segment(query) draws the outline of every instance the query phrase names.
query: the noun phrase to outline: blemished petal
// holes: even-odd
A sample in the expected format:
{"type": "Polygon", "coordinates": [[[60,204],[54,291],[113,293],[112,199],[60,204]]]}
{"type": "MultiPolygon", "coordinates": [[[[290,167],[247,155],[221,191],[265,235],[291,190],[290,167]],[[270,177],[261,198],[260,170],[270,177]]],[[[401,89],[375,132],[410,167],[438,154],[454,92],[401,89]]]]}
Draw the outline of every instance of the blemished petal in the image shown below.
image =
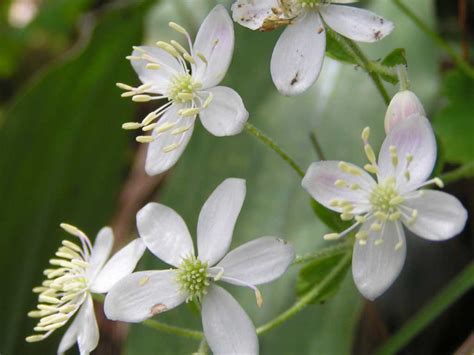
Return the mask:
{"type": "Polygon", "coordinates": [[[147,271],[137,272],[125,277],[114,286],[106,296],[104,304],[104,310],[108,319],[112,320],[136,323],[141,322],[160,313],[164,312],[176,307],[185,301],[187,295],[180,291],[180,286],[177,281],[177,275],[175,270],[167,270],[163,271],[147,271]]]}
{"type": "Polygon", "coordinates": [[[197,228],[197,237],[198,255],[200,260],[207,261],[211,267],[222,258],[228,250],[231,243],[234,227],[241,210],[246,194],[246,183],[244,179],[228,178],[219,185],[210,196],[203,206],[199,216],[197,228]]]}
{"type": "Polygon", "coordinates": [[[279,7],[278,0],[238,0],[233,3],[232,8],[233,20],[243,26],[248,28],[252,30],[256,30],[261,28],[264,23],[266,19],[274,15],[273,9],[279,7]]]}
{"type": "Polygon", "coordinates": [[[159,121],[159,126],[153,131],[153,135],[156,139],[149,144],[146,160],[145,169],[148,175],[152,176],[160,174],[166,171],[175,165],[184,151],[192,135],[194,129],[195,117],[183,117],[178,115],[178,111],[184,107],[180,105],[173,104],[159,121]],[[172,127],[164,131],[161,128],[172,125],[172,127]]]}
{"type": "Polygon", "coordinates": [[[219,86],[209,89],[208,93],[214,97],[208,107],[202,110],[199,115],[203,126],[212,134],[219,137],[236,135],[242,131],[246,122],[247,122],[249,115],[239,94],[228,87],[219,86]]]}
{"type": "Polygon", "coordinates": [[[72,322],[64,334],[60,342],[57,353],[58,355],[62,355],[68,350],[76,343],[80,324],[81,324],[79,315],[77,314],[72,322]]]}
{"type": "Polygon", "coordinates": [[[350,39],[361,42],[374,42],[380,40],[392,32],[395,24],[369,11],[355,7],[336,5],[322,5],[320,8],[320,12],[323,19],[327,25],[340,34],[350,39]]]}
{"type": "Polygon", "coordinates": [[[418,188],[430,175],[435,165],[437,154],[436,140],[430,123],[426,118],[419,116],[414,116],[402,122],[391,130],[385,139],[380,150],[378,162],[379,170],[379,181],[383,181],[392,176],[396,177],[399,192],[403,193],[418,188]],[[398,163],[396,167],[392,164],[392,156],[389,148],[395,146],[398,158],[398,163]],[[407,162],[407,156],[412,156],[412,162],[407,162]],[[409,173],[409,179],[406,177],[407,165],[409,173]]]}
{"type": "Polygon", "coordinates": [[[143,254],[146,248],[145,244],[141,238],[138,238],[131,242],[116,253],[105,265],[93,281],[91,287],[90,285],[91,292],[98,293],[106,293],[112,288],[114,284],[124,277],[132,273],[143,254]]]}
{"type": "Polygon", "coordinates": [[[280,37],[273,51],[271,62],[271,75],[274,83],[280,93],[287,96],[294,96],[302,93],[312,86],[319,76],[324,58],[326,43],[326,33],[321,18],[317,12],[309,12],[308,14],[297,20],[286,28],[280,37]]]}
{"type": "Polygon", "coordinates": [[[89,294],[87,298],[81,307],[80,314],[81,319],[78,331],[77,341],[81,355],[87,355],[95,349],[98,345],[100,336],[97,322],[96,319],[92,298],[89,294]]]}
{"type": "Polygon", "coordinates": [[[194,254],[194,246],[188,229],[182,218],[172,209],[166,206],[156,203],[149,203],[137,213],[137,224],[139,235],[149,250],[163,261],[178,268],[182,259],[194,254]]]}
{"type": "Polygon", "coordinates": [[[363,296],[368,299],[373,300],[378,297],[390,287],[398,276],[404,264],[406,256],[406,243],[403,228],[400,222],[386,222],[382,232],[377,232],[369,231],[371,221],[367,221],[361,228],[369,233],[368,239],[366,245],[361,245],[357,240],[354,245],[354,249],[352,263],[353,278],[358,289],[363,296]],[[381,238],[383,242],[377,245],[376,240],[381,238]],[[395,247],[400,243],[398,248],[395,247]]]}
{"type": "Polygon", "coordinates": [[[89,272],[88,279],[94,279],[97,274],[98,274],[109,257],[112,250],[114,239],[113,230],[109,227],[103,227],[99,232],[95,240],[91,253],[89,261],[89,272]]]}
{"type": "Polygon", "coordinates": [[[354,207],[352,213],[357,214],[366,212],[370,210],[369,197],[369,191],[374,187],[375,183],[374,179],[366,172],[353,164],[336,161],[319,161],[310,165],[302,181],[302,185],[314,199],[324,206],[330,209],[340,213],[342,212],[342,207],[333,204],[334,200],[344,200],[352,203],[354,207]],[[342,171],[339,166],[341,163],[351,167],[354,171],[358,171],[358,176],[342,171]],[[335,186],[338,180],[344,181],[347,185],[343,187],[335,186]],[[356,190],[357,185],[361,188],[356,190]]]}
{"type": "Polygon", "coordinates": [[[441,191],[423,190],[421,196],[417,198],[408,199],[402,204],[411,209],[416,209],[418,214],[413,223],[405,223],[406,227],[415,234],[423,238],[434,241],[440,241],[452,238],[462,232],[466,223],[467,217],[467,212],[458,199],[451,195],[441,191]]]}
{"type": "Polygon", "coordinates": [[[295,255],[294,248],[287,242],[278,238],[268,236],[259,238],[244,244],[228,253],[216,266],[223,269],[223,280],[233,284],[242,285],[238,281],[232,282],[232,279],[239,280],[251,285],[257,285],[270,282],[278,278],[285,273],[290,264],[294,261],[295,255]]]}
{"type": "Polygon", "coordinates": [[[202,24],[198,32],[194,46],[194,52],[202,54],[206,59],[207,63],[196,57],[196,65],[193,65],[193,78],[197,81],[203,84],[204,89],[218,85],[224,77],[231,62],[234,48],[234,30],[233,23],[226,9],[221,5],[217,5],[211,11],[202,24]]]}
{"type": "Polygon", "coordinates": [[[220,287],[213,284],[209,288],[207,293],[203,299],[202,306],[202,320],[205,337],[214,355],[247,355],[258,354],[259,348],[258,340],[255,328],[251,320],[246,313],[238,303],[227,291],[220,287]]]}
{"type": "Polygon", "coordinates": [[[132,57],[141,57],[144,55],[151,57],[154,61],[160,65],[160,69],[147,69],[146,66],[150,61],[143,59],[135,59],[131,60],[132,66],[139,77],[140,81],[144,84],[149,84],[153,86],[147,92],[160,93],[165,93],[168,89],[171,78],[180,73],[184,73],[184,70],[182,66],[175,57],[161,48],[149,46],[137,46],[132,53],[132,57]]]}

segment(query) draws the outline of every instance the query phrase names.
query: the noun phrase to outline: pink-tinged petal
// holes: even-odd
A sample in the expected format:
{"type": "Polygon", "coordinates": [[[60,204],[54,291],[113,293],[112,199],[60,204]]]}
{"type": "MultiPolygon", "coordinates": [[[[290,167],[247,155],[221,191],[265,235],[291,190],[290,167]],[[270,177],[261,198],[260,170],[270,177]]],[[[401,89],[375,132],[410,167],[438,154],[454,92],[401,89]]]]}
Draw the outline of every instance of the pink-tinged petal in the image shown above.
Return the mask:
{"type": "Polygon", "coordinates": [[[302,93],[312,86],[318,77],[321,70],[324,57],[326,42],[326,36],[324,27],[321,18],[317,12],[310,12],[287,27],[280,37],[273,51],[271,62],[271,74],[275,85],[281,94],[289,96],[294,96],[302,93]]]}
{"type": "Polygon", "coordinates": [[[273,9],[279,7],[278,0],[238,0],[233,3],[232,8],[233,20],[243,26],[248,28],[252,30],[256,30],[260,29],[263,25],[266,19],[274,16],[273,9]]]}
{"type": "Polygon", "coordinates": [[[420,197],[406,200],[403,205],[411,209],[417,210],[417,218],[411,223],[405,219],[405,226],[415,234],[423,238],[434,241],[440,241],[452,238],[462,232],[465,226],[468,216],[466,210],[457,198],[449,194],[438,191],[423,190],[420,197]]]}
{"type": "Polygon", "coordinates": [[[330,27],[335,31],[350,39],[361,42],[374,42],[380,40],[392,32],[395,24],[369,11],[353,7],[337,5],[322,5],[320,8],[321,15],[326,23],[330,27]]]}
{"type": "Polygon", "coordinates": [[[93,279],[98,274],[109,257],[113,247],[114,237],[112,229],[108,227],[103,227],[99,232],[97,236],[90,256],[89,263],[89,273],[88,278],[93,279]]]}
{"type": "Polygon", "coordinates": [[[166,206],[156,203],[149,203],[137,213],[137,224],[139,235],[149,250],[163,261],[178,268],[182,259],[194,254],[194,249],[191,237],[187,227],[182,218],[172,209],[166,206]]]}
{"type": "Polygon", "coordinates": [[[62,355],[68,350],[77,342],[77,338],[79,329],[79,327],[81,324],[81,319],[77,314],[76,316],[71,324],[66,331],[61,340],[58,349],[57,353],[58,355],[62,355]]]}
{"type": "Polygon", "coordinates": [[[224,270],[222,280],[233,284],[242,285],[242,282],[251,285],[257,285],[267,283],[279,278],[284,273],[294,260],[295,254],[294,248],[287,242],[278,238],[272,237],[262,237],[244,244],[233,250],[225,256],[217,266],[216,269],[224,270]]]}
{"type": "Polygon", "coordinates": [[[232,240],[232,236],[235,224],[240,212],[245,198],[246,190],[246,184],[244,179],[228,178],[217,187],[202,207],[199,217],[197,229],[197,233],[198,255],[200,260],[206,261],[212,266],[222,258],[228,250],[232,240]]]}
{"type": "Polygon", "coordinates": [[[183,106],[173,104],[158,122],[159,126],[153,131],[153,135],[156,139],[149,144],[146,160],[145,171],[151,176],[160,174],[166,171],[175,165],[184,151],[193,133],[195,121],[195,117],[181,117],[178,112],[183,106]],[[168,126],[169,128],[163,131],[162,128],[168,126]]]}
{"type": "Polygon", "coordinates": [[[258,354],[259,350],[258,340],[255,328],[251,320],[242,308],[232,296],[222,288],[215,285],[211,285],[203,300],[202,307],[202,320],[205,337],[214,355],[249,355],[258,354]]]}
{"type": "Polygon", "coordinates": [[[87,355],[94,350],[95,350],[99,342],[99,338],[100,336],[97,322],[96,319],[92,298],[89,294],[85,302],[81,307],[80,314],[77,315],[81,318],[78,330],[77,340],[80,352],[81,355],[87,355]]]}
{"type": "Polygon", "coordinates": [[[402,122],[398,125],[389,133],[384,141],[380,151],[378,162],[379,170],[379,181],[383,181],[388,178],[393,177],[397,178],[397,184],[400,194],[414,189],[427,180],[433,170],[436,160],[437,150],[435,137],[430,122],[425,118],[420,116],[416,117],[414,116],[409,119],[402,122]],[[398,158],[398,163],[395,168],[392,162],[392,154],[389,150],[395,146],[398,158]],[[408,165],[409,179],[407,179],[406,173],[408,165]],[[408,156],[412,158],[411,162],[407,161],[408,156]]]}
{"type": "Polygon", "coordinates": [[[410,91],[406,90],[397,93],[392,99],[388,107],[385,118],[385,130],[387,134],[399,124],[403,121],[412,117],[421,116],[426,117],[425,111],[420,101],[416,95],[410,91]]]}
{"type": "Polygon", "coordinates": [[[218,137],[235,135],[239,133],[243,130],[244,126],[248,119],[249,115],[239,94],[233,90],[227,87],[219,86],[208,90],[206,95],[210,94],[213,97],[211,102],[208,107],[202,110],[199,115],[203,125],[209,132],[218,137]]]}
{"type": "Polygon", "coordinates": [[[224,77],[231,62],[234,48],[234,30],[233,23],[226,9],[221,5],[217,5],[209,14],[201,25],[194,44],[194,52],[202,54],[206,59],[207,63],[203,62],[199,57],[195,58],[197,64],[193,66],[193,78],[197,81],[203,84],[204,89],[218,85],[224,77]]]}
{"type": "Polygon", "coordinates": [[[104,306],[104,310],[108,319],[133,323],[141,322],[158,314],[169,310],[178,306],[184,302],[187,296],[186,294],[180,291],[180,286],[177,281],[177,275],[175,270],[167,270],[165,271],[146,271],[134,273],[124,278],[115,285],[106,296],[104,306]]]}
{"type": "Polygon", "coordinates": [[[375,185],[375,182],[369,174],[360,168],[352,164],[336,161],[321,161],[311,164],[302,181],[302,185],[314,199],[324,206],[337,212],[341,213],[343,209],[333,202],[340,200],[347,201],[352,203],[354,208],[352,213],[357,214],[368,212],[370,208],[369,199],[370,192],[375,185]],[[357,175],[345,172],[340,167],[341,164],[345,164],[355,171],[357,175]],[[341,181],[345,182],[345,186],[336,186],[341,181]]]}
{"type": "Polygon", "coordinates": [[[386,222],[382,232],[374,232],[369,230],[371,221],[367,221],[360,230],[368,232],[367,245],[361,245],[357,240],[354,246],[352,265],[353,278],[358,289],[363,296],[369,300],[373,300],[378,297],[388,289],[396,279],[401,271],[406,257],[406,245],[404,233],[401,223],[397,222],[386,222]],[[382,243],[378,244],[378,239],[382,239],[382,243]]]}
{"type": "Polygon", "coordinates": [[[106,293],[112,288],[114,284],[124,277],[132,273],[143,254],[146,248],[146,247],[141,237],[131,242],[116,253],[105,265],[93,281],[90,287],[91,291],[95,293],[106,293]]]}
{"type": "Polygon", "coordinates": [[[178,74],[183,74],[184,70],[182,66],[176,58],[161,48],[148,46],[138,46],[132,53],[132,57],[141,57],[146,56],[153,60],[153,62],[143,59],[132,59],[131,62],[132,66],[143,84],[148,84],[152,86],[147,92],[163,94],[167,92],[171,79],[178,74]],[[160,65],[160,69],[147,69],[146,66],[150,63],[156,63],[160,65]]]}

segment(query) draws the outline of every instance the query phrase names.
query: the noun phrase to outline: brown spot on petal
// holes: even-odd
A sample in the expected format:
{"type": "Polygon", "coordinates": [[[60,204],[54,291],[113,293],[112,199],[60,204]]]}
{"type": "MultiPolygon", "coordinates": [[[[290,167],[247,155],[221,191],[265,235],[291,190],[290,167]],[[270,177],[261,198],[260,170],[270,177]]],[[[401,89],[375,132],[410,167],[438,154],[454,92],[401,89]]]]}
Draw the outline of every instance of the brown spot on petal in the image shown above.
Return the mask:
{"type": "Polygon", "coordinates": [[[165,312],[167,310],[167,306],[161,303],[160,303],[158,304],[157,304],[152,307],[151,306],[150,312],[151,316],[152,316],[165,312]]]}

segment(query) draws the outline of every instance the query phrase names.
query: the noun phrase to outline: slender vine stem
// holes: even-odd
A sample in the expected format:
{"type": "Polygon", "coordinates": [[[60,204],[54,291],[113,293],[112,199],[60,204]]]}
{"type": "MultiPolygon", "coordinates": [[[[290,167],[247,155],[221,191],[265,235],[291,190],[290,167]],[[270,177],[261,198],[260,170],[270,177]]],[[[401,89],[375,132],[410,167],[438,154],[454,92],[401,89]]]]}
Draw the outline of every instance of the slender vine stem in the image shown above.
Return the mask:
{"type": "Polygon", "coordinates": [[[257,334],[261,335],[277,327],[295,315],[303,309],[304,309],[307,304],[324,290],[330,282],[334,280],[339,274],[343,270],[349,265],[351,258],[351,254],[348,254],[333,268],[321,282],[317,284],[307,293],[303,296],[289,308],[285,311],[272,320],[265,324],[257,328],[257,334]]]}
{"type": "Polygon", "coordinates": [[[427,35],[445,51],[452,59],[458,67],[461,70],[468,76],[474,79],[474,68],[464,61],[462,57],[450,46],[448,42],[441,37],[434,31],[418,16],[400,0],[393,0],[395,5],[406,15],[427,35]]]}
{"type": "Polygon", "coordinates": [[[353,246],[353,242],[348,242],[349,238],[346,241],[337,243],[337,244],[318,250],[314,252],[305,254],[306,255],[297,256],[295,260],[292,265],[303,264],[308,262],[314,260],[331,256],[341,254],[347,252],[351,250],[353,246]]]}
{"type": "Polygon", "coordinates": [[[257,128],[251,124],[247,122],[245,126],[246,131],[254,136],[259,139],[262,143],[266,145],[275,152],[292,167],[295,172],[301,177],[304,177],[305,173],[301,167],[297,164],[293,158],[292,158],[281,148],[269,137],[257,128]]]}
{"type": "Polygon", "coordinates": [[[428,325],[467,291],[474,286],[474,262],[472,262],[453,280],[430,302],[425,306],[404,326],[381,347],[376,353],[376,355],[389,355],[397,353],[406,345],[428,325]]]}
{"type": "Polygon", "coordinates": [[[442,181],[446,184],[454,182],[464,178],[467,178],[474,177],[474,161],[467,163],[456,169],[452,171],[446,173],[441,176],[440,177],[442,181]]]}

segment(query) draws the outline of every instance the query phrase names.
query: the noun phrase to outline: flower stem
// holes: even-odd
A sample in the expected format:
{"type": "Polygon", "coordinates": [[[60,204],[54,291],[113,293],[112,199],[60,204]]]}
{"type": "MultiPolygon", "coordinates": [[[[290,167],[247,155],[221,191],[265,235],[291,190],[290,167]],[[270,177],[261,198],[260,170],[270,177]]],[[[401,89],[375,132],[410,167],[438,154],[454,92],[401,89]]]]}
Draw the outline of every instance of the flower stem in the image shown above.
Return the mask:
{"type": "Polygon", "coordinates": [[[456,169],[452,171],[446,173],[441,176],[440,177],[442,181],[446,184],[450,183],[466,178],[474,177],[474,161],[467,163],[456,169]]]}
{"type": "Polygon", "coordinates": [[[318,250],[314,252],[299,256],[298,255],[292,265],[303,264],[313,260],[327,257],[344,253],[350,251],[353,246],[353,242],[343,241],[345,242],[340,242],[334,245],[332,245],[323,249],[318,250]]]}
{"type": "Polygon", "coordinates": [[[393,0],[395,5],[406,15],[427,35],[436,43],[450,56],[458,68],[462,71],[468,76],[474,79],[474,68],[472,67],[466,62],[463,59],[449,44],[449,43],[442,38],[418,17],[413,11],[403,4],[401,0],[393,0]]]}
{"type": "Polygon", "coordinates": [[[292,317],[300,311],[305,308],[306,305],[326,288],[330,282],[334,280],[339,274],[343,270],[347,267],[350,262],[351,258],[351,254],[347,254],[327,275],[321,282],[313,286],[311,290],[303,296],[289,308],[285,311],[272,320],[265,324],[257,328],[257,334],[261,335],[277,327],[292,317]]]}
{"type": "Polygon", "coordinates": [[[305,173],[299,165],[284,151],[269,137],[257,128],[251,124],[247,122],[245,126],[246,131],[254,136],[259,139],[262,143],[266,145],[275,152],[292,167],[295,171],[300,177],[304,177],[305,173]]]}
{"type": "Polygon", "coordinates": [[[401,64],[396,67],[397,71],[398,79],[399,79],[400,91],[410,90],[410,82],[408,76],[407,69],[405,65],[401,64]]]}
{"type": "Polygon", "coordinates": [[[430,302],[423,308],[404,326],[381,347],[376,353],[376,355],[383,355],[396,354],[420,332],[453,303],[460,298],[463,294],[474,286],[474,262],[472,262],[453,280],[430,302]]]}

